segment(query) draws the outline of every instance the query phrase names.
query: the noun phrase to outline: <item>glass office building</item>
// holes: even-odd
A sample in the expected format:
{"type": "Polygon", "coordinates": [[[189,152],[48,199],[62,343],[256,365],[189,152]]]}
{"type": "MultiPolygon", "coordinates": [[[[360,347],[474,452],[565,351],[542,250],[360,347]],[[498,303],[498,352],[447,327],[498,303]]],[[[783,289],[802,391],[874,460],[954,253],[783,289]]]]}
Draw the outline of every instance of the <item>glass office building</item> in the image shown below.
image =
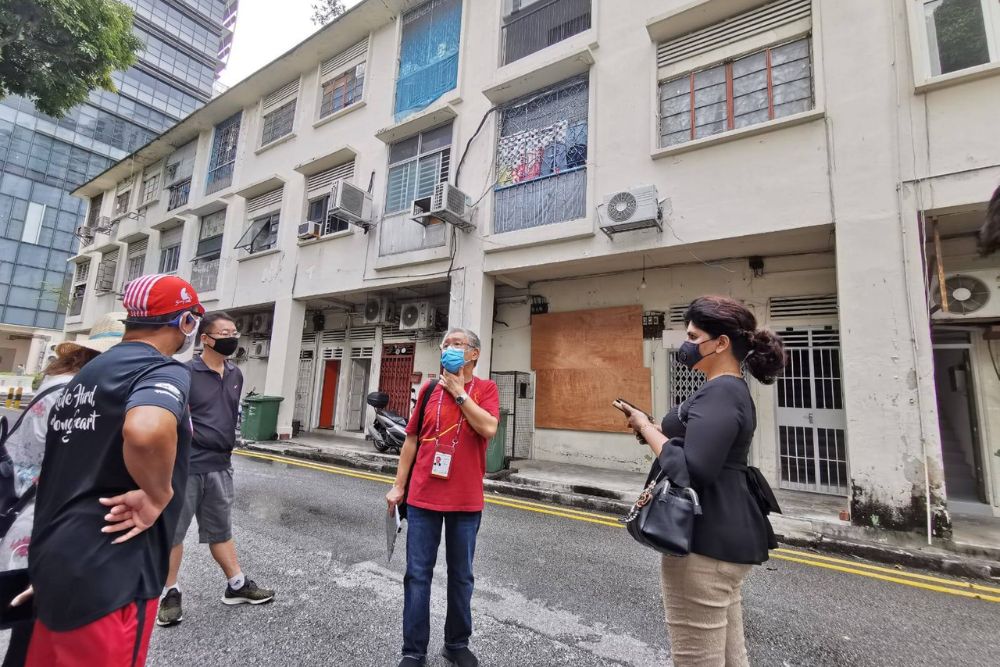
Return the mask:
{"type": "Polygon", "coordinates": [[[0,372],[38,366],[27,350],[35,329],[62,330],[68,297],[68,260],[79,248],[75,230],[84,223],[86,203],[68,193],[146,143],[208,101],[230,50],[238,0],[121,0],[135,12],[134,31],[143,43],[136,65],[112,76],[119,92],[92,91],[89,100],[58,120],[38,112],[28,100],[14,96],[0,100],[0,372]]]}

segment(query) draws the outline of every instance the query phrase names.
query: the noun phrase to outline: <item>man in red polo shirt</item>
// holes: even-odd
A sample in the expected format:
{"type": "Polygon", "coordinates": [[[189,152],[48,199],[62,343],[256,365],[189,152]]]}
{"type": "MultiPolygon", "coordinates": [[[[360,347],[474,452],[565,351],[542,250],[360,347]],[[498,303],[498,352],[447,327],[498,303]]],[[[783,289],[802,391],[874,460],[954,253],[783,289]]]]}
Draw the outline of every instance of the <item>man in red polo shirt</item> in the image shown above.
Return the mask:
{"type": "MultiPolygon", "coordinates": [[[[387,496],[389,512],[402,502],[408,476],[411,484],[407,498],[407,568],[404,580],[403,643],[401,667],[419,667],[425,664],[429,638],[431,583],[443,526],[445,534],[448,575],[448,604],[442,656],[458,667],[476,667],[480,662],[468,647],[472,631],[471,600],[474,586],[473,561],[477,536],[484,504],[483,482],[487,444],[497,431],[499,411],[499,393],[495,382],[473,376],[481,348],[478,335],[466,329],[450,329],[442,343],[441,376],[423,410],[423,423],[418,423],[421,410],[415,410],[411,416],[394,486],[387,496]]],[[[425,387],[418,399],[418,406],[423,402],[425,387]]]]}

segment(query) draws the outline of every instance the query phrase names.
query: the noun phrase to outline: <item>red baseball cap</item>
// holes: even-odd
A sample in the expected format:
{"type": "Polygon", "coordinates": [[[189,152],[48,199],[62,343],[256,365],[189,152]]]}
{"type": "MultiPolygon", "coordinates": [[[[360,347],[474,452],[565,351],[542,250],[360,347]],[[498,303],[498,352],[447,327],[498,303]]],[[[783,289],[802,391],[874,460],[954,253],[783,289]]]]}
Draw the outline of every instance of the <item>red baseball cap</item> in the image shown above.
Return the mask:
{"type": "Polygon", "coordinates": [[[198,295],[190,283],[174,275],[160,274],[153,274],[140,277],[130,282],[126,287],[123,299],[123,305],[127,312],[129,318],[147,318],[165,315],[183,310],[193,310],[201,314],[205,312],[199,301],[198,295]]]}

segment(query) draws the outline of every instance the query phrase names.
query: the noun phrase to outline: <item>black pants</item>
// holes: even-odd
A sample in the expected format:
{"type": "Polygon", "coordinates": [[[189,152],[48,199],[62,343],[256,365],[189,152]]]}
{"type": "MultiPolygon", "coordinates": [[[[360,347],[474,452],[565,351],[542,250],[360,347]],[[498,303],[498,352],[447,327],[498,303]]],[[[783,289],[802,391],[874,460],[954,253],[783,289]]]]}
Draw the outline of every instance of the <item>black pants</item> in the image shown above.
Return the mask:
{"type": "Polygon", "coordinates": [[[25,664],[34,624],[33,619],[12,624],[10,639],[6,655],[1,667],[23,667],[25,664]]]}

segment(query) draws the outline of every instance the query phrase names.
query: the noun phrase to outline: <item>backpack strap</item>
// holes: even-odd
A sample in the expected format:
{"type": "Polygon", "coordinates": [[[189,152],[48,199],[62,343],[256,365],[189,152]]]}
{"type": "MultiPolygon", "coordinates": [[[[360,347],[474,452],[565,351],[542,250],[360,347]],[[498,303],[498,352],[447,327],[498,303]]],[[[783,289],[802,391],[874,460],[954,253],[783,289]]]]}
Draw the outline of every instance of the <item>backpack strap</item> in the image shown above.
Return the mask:
{"type": "Polygon", "coordinates": [[[403,498],[400,507],[400,512],[401,518],[406,518],[406,502],[408,495],[410,483],[414,468],[416,464],[421,442],[420,433],[422,427],[426,409],[429,400],[439,381],[435,379],[428,382],[422,394],[418,411],[416,450],[413,461],[408,472],[403,498]]]}
{"type": "Polygon", "coordinates": [[[37,394],[25,408],[12,426],[8,428],[6,416],[0,417],[0,456],[5,458],[9,456],[7,453],[5,444],[7,440],[20,426],[24,418],[28,413],[31,408],[58,390],[63,390],[69,382],[67,381],[48,388],[37,394]]]}

